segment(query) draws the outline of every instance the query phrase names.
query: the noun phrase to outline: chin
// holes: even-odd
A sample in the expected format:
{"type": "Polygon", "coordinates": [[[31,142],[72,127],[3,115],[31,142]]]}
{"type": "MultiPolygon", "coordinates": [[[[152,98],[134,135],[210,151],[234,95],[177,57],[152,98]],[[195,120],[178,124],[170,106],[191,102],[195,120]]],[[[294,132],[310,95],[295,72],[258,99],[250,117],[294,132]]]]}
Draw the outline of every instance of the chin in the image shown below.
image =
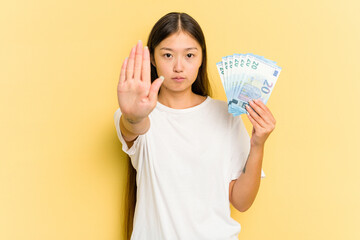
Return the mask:
{"type": "Polygon", "coordinates": [[[190,90],[191,92],[191,86],[187,87],[175,87],[161,86],[160,90],[163,89],[166,91],[173,92],[183,92],[188,91],[190,90]]]}

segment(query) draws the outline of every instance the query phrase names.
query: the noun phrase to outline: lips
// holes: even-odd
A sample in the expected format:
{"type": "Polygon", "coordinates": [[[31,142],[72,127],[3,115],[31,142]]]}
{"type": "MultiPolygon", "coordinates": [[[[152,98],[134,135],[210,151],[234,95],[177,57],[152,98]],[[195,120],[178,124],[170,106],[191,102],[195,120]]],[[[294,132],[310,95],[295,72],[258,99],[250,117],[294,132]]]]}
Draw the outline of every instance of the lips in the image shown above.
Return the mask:
{"type": "Polygon", "coordinates": [[[171,78],[175,80],[181,80],[186,78],[179,76],[171,78]]]}

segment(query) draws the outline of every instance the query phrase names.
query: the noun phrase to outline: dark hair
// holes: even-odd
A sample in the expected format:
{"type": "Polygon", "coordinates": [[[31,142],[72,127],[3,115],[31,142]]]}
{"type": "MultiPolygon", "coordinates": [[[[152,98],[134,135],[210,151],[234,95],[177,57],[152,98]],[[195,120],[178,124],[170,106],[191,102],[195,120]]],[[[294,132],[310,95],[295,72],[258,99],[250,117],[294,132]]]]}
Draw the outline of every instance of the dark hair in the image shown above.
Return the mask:
{"type": "MultiPolygon", "coordinates": [[[[152,29],[149,35],[147,45],[150,52],[150,56],[153,56],[154,50],[158,44],[166,38],[175,33],[182,31],[190,35],[197,40],[202,49],[202,63],[199,69],[197,78],[196,79],[192,86],[192,92],[199,95],[204,96],[211,96],[212,94],[207,72],[207,55],[205,39],[204,35],[200,26],[195,19],[185,13],[171,12],[159,19],[152,29]]],[[[159,77],[156,70],[155,66],[151,65],[151,83],[159,77]]]]}
{"type": "MultiPolygon", "coordinates": [[[[197,78],[192,85],[192,92],[202,96],[212,96],[212,94],[207,72],[207,60],[206,47],[204,35],[199,24],[192,17],[185,13],[175,12],[170,12],[158,20],[153,27],[148,38],[147,46],[148,46],[150,52],[150,56],[153,56],[155,47],[166,38],[172,34],[182,31],[189,34],[197,40],[202,49],[202,63],[199,69],[197,78]]],[[[133,229],[133,223],[136,201],[136,194],[137,190],[136,183],[136,171],[132,166],[130,157],[128,155],[128,172],[127,179],[128,179],[125,191],[125,219],[124,223],[126,239],[129,240],[133,229]]],[[[151,65],[151,82],[157,79],[158,75],[155,66],[151,65]]]]}

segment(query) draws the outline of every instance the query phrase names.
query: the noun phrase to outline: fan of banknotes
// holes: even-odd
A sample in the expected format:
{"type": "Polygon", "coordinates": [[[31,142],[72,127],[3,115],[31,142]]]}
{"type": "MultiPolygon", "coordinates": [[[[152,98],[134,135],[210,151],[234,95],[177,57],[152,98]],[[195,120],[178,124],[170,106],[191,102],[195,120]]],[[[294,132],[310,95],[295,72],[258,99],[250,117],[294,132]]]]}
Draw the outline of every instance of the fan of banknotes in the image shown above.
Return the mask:
{"type": "Polygon", "coordinates": [[[281,67],[277,66],[276,62],[267,59],[262,56],[255,55],[250,53],[244,54],[235,54],[222,57],[222,61],[216,63],[223,87],[224,87],[228,104],[228,111],[233,114],[234,117],[242,114],[247,113],[246,106],[250,100],[257,99],[261,99],[264,104],[266,104],[272,92],[281,71],[281,67]]]}

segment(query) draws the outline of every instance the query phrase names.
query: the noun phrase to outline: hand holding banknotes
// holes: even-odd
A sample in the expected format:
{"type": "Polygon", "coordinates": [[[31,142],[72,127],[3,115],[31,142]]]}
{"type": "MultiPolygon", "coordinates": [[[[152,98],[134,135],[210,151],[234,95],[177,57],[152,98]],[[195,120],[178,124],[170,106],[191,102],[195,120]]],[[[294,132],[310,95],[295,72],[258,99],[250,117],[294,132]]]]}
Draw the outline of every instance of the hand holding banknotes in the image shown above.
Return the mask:
{"type": "Polygon", "coordinates": [[[259,99],[249,101],[249,105],[245,107],[248,113],[248,117],[253,126],[252,133],[251,142],[251,146],[263,146],[266,140],[275,127],[276,121],[268,107],[259,99]]]}
{"type": "Polygon", "coordinates": [[[136,123],[147,117],[156,106],[158,93],[160,87],[163,81],[163,77],[158,78],[151,84],[150,55],[148,47],[143,48],[141,40],[139,41],[136,46],[133,47],[128,58],[124,60],[121,70],[120,77],[117,89],[119,107],[124,116],[133,123],[136,123]]]}
{"type": "Polygon", "coordinates": [[[276,62],[265,58],[265,57],[250,53],[244,54],[239,54],[235,53],[235,54],[222,57],[222,61],[216,63],[220,76],[220,78],[226,94],[228,105],[228,111],[235,116],[247,113],[249,119],[253,126],[251,142],[251,146],[263,146],[266,140],[275,127],[275,119],[266,104],[273,90],[282,68],[276,65],[276,62]]]}

